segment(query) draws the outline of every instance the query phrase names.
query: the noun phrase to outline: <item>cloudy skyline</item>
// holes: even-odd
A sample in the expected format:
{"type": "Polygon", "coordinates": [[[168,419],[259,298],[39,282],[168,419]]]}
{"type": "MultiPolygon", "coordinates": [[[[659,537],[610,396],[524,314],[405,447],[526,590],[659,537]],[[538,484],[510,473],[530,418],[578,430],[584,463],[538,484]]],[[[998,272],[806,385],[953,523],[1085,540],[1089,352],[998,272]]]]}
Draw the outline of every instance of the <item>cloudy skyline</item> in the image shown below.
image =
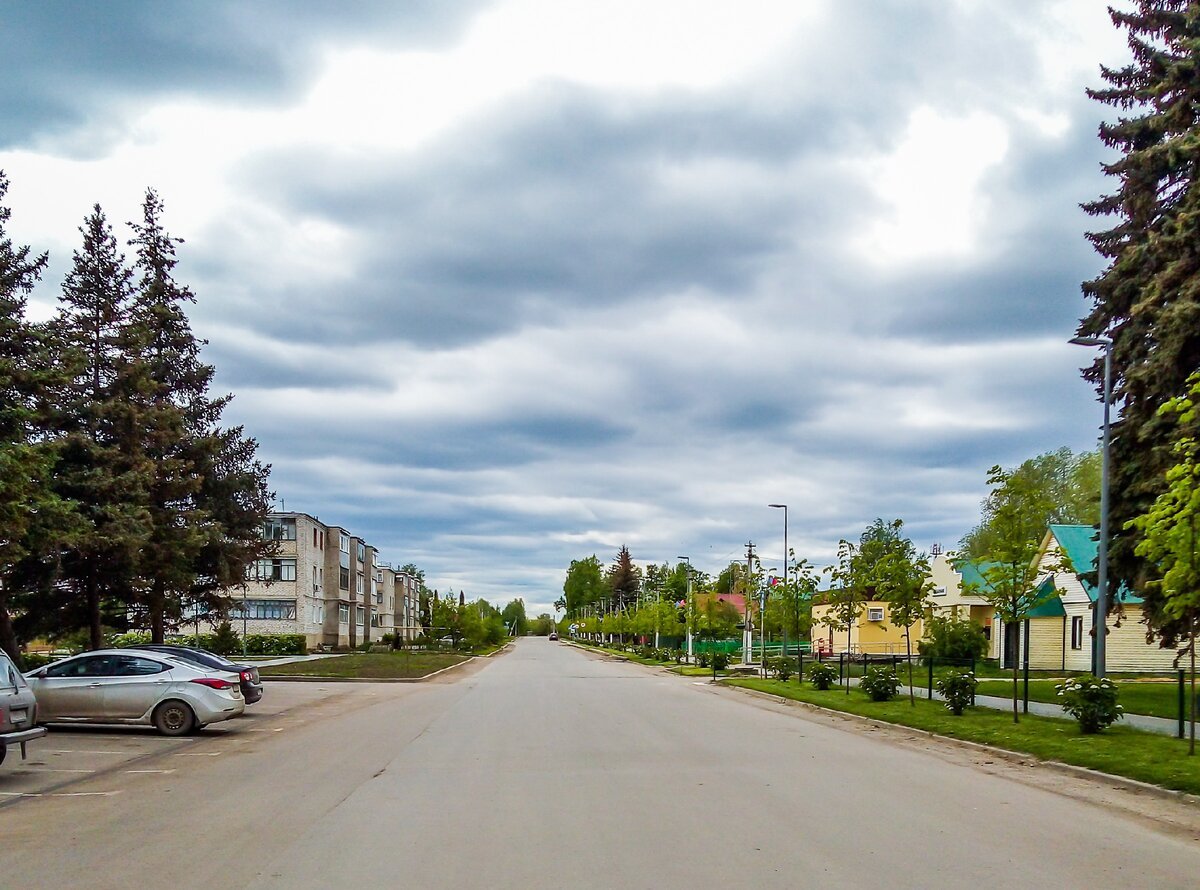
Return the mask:
{"type": "Polygon", "coordinates": [[[1092,226],[1077,205],[1106,191],[1096,130],[1105,110],[1083,94],[1127,55],[1123,39],[1095,0],[654,1],[508,0],[321,3],[0,2],[0,167],[10,176],[13,240],[51,251],[51,268],[30,303],[33,317],[50,316],[85,213],[97,201],[114,221],[133,219],[147,185],[164,197],[168,228],[183,239],[178,274],[198,295],[191,317],[221,389],[237,394],[226,415],[257,437],[280,500],[363,535],[391,562],[420,564],[432,586],[504,603],[520,595],[534,615],[557,599],[568,562],[594,553],[608,563],[624,543],[640,564],[687,556],[713,574],[754,540],[767,568],[780,565],[782,518],[767,503],[789,503],[790,544],[818,566],[875,517],[902,518],[918,547],[953,544],[976,522],[987,471],[1060,446],[1093,447],[1101,409],[1077,371],[1091,356],[1067,343],[1086,307],[1078,285],[1103,267],[1083,237],[1092,226]]]}

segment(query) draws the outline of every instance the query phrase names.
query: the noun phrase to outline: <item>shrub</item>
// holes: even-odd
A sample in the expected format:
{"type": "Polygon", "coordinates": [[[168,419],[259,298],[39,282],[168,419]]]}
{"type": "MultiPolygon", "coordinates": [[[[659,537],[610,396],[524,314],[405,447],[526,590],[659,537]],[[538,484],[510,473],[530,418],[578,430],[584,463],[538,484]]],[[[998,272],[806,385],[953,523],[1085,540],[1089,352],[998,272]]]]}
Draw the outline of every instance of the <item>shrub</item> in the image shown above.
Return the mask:
{"type": "Polygon", "coordinates": [[[929,658],[948,660],[968,661],[981,658],[988,650],[988,641],[982,626],[971,620],[933,616],[925,623],[925,639],[918,642],[918,652],[927,662],[929,658]]]}
{"type": "Polygon", "coordinates": [[[684,664],[686,660],[686,650],[682,648],[673,650],[673,656],[676,664],[684,664]]]}
{"type": "Polygon", "coordinates": [[[211,638],[211,651],[217,655],[228,656],[236,653],[240,654],[242,649],[240,637],[229,622],[225,621],[218,626],[211,638]]]}
{"type": "Polygon", "coordinates": [[[811,666],[808,672],[808,676],[810,681],[817,690],[829,690],[838,676],[838,671],[831,664],[819,662],[811,666]]]}
{"type": "Polygon", "coordinates": [[[704,668],[708,667],[710,663],[710,654],[705,651],[697,653],[696,660],[698,666],[704,668]]]}
{"type": "Polygon", "coordinates": [[[150,632],[144,631],[132,631],[124,633],[108,635],[106,638],[106,646],[110,648],[124,648],[135,647],[142,645],[150,644],[152,640],[150,632]]]}
{"type": "Polygon", "coordinates": [[[977,685],[977,681],[973,673],[969,671],[960,672],[954,671],[938,679],[935,684],[936,689],[945,698],[945,706],[956,716],[961,716],[965,708],[972,703],[977,685]]]}
{"type": "Polygon", "coordinates": [[[23,672],[32,671],[49,663],[54,660],[51,656],[39,653],[21,653],[19,665],[23,672]]]}
{"type": "Polygon", "coordinates": [[[860,688],[868,694],[873,701],[884,702],[891,700],[898,694],[901,684],[895,670],[889,667],[874,667],[867,669],[860,681],[860,688]]]}
{"type": "Polygon", "coordinates": [[[728,653],[724,652],[715,652],[711,654],[711,662],[714,672],[725,669],[729,666],[730,657],[728,653]]]}
{"type": "Polygon", "coordinates": [[[781,656],[770,659],[768,663],[769,669],[774,672],[777,679],[785,682],[790,679],[794,666],[793,659],[781,656]]]}
{"type": "Polygon", "coordinates": [[[1078,720],[1082,734],[1091,734],[1099,732],[1123,717],[1123,708],[1117,701],[1119,692],[1117,685],[1107,678],[1098,679],[1092,676],[1069,679],[1056,686],[1056,693],[1062,700],[1063,710],[1078,720]]]}

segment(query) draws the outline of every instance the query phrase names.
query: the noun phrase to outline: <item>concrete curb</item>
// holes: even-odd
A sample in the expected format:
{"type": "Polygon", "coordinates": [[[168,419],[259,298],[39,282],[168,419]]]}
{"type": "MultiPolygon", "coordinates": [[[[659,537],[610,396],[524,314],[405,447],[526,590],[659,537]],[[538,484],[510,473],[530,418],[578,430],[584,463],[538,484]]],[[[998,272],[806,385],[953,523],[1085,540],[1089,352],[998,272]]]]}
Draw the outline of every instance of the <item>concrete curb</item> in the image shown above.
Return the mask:
{"type": "Polygon", "coordinates": [[[1088,768],[1052,760],[1041,759],[1036,755],[939,734],[934,732],[826,707],[744,687],[717,683],[716,685],[783,704],[850,719],[872,726],[914,733],[991,755],[1024,765],[1030,762],[1067,774],[1097,782],[1109,783],[1132,791],[1150,794],[1160,798],[1179,801],[1200,808],[1200,796],[1088,768]]]}

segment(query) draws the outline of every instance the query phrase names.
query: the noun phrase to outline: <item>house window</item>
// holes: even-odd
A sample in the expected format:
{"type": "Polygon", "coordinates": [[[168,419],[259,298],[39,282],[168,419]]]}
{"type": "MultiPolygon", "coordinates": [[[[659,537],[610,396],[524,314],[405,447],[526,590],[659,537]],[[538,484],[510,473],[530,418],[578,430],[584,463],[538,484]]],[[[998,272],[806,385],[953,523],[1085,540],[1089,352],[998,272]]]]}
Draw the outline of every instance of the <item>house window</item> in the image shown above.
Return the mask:
{"type": "Polygon", "coordinates": [[[250,577],[254,580],[269,582],[296,581],[296,559],[266,559],[255,561],[250,577]]]}
{"type": "Polygon", "coordinates": [[[1072,616],[1071,623],[1071,649],[1078,650],[1082,649],[1083,641],[1083,616],[1072,616]]]}
{"type": "Polygon", "coordinates": [[[868,621],[876,622],[880,622],[884,620],[884,609],[881,607],[868,607],[868,621]]]}
{"type": "Polygon", "coordinates": [[[356,624],[360,627],[364,626],[366,617],[366,612],[365,607],[359,605],[356,609],[356,624]]]}
{"type": "Polygon", "coordinates": [[[348,624],[349,620],[349,605],[339,603],[339,624],[348,624]]]}
{"type": "Polygon", "coordinates": [[[940,587],[935,587],[932,592],[932,596],[937,597],[941,597],[946,595],[947,591],[946,587],[942,586],[940,587]]]}
{"type": "Polygon", "coordinates": [[[239,619],[243,618],[243,604],[245,608],[245,615],[248,619],[267,620],[296,620],[296,606],[295,601],[267,600],[253,600],[235,602],[230,611],[231,617],[239,619]]]}
{"type": "Polygon", "coordinates": [[[292,541],[296,540],[296,519],[269,518],[264,522],[263,540],[285,540],[292,541]]]}

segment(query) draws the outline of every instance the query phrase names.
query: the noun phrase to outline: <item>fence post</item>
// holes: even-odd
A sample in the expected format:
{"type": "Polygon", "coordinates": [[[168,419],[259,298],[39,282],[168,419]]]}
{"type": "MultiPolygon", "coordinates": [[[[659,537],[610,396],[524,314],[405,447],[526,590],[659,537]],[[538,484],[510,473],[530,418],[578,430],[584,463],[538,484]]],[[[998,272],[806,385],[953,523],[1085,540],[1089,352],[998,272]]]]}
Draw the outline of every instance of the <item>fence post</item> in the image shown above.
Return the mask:
{"type": "MultiPolygon", "coordinates": [[[[974,655],[972,654],[970,664],[970,671],[973,676],[976,670],[976,660],[974,655]]],[[[975,702],[976,697],[975,693],[973,690],[971,701],[971,705],[975,707],[976,701],[975,702]]]]}
{"type": "Polygon", "coordinates": [[[933,700],[934,678],[934,658],[931,654],[928,659],[928,699],[932,701],[933,700]]]}
{"type": "Polygon", "coordinates": [[[804,668],[803,659],[803,652],[798,650],[798,684],[802,684],[803,680],[803,672],[804,668]]]}
{"type": "Polygon", "coordinates": [[[848,673],[844,673],[845,653],[839,653],[839,685],[848,685],[848,673]]]}
{"type": "Polygon", "coordinates": [[[1029,710],[1029,666],[1027,658],[1024,667],[1023,696],[1023,712],[1027,714],[1029,710]]]}
{"type": "Polygon", "coordinates": [[[1185,713],[1186,709],[1185,702],[1185,670],[1178,670],[1178,726],[1177,737],[1182,740],[1185,736],[1185,713]]]}

